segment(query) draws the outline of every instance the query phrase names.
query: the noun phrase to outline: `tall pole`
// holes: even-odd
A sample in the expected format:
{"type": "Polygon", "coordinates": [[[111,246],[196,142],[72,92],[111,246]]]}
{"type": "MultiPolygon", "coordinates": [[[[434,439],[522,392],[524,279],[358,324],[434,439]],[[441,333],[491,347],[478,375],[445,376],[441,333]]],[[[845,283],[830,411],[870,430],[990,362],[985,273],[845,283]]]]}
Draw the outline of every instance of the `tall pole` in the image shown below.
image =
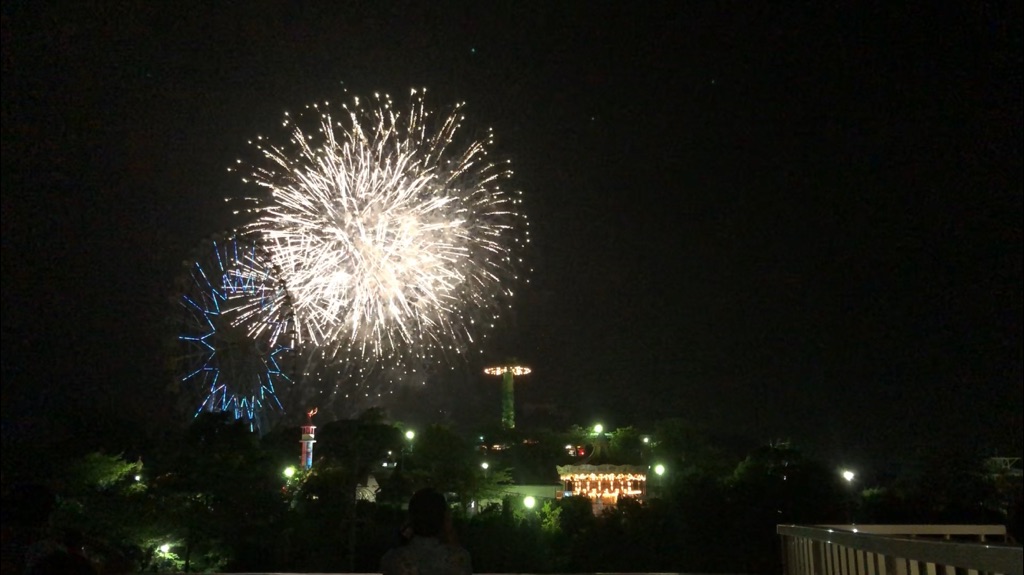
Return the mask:
{"type": "Polygon", "coordinates": [[[515,427],[514,379],[515,375],[525,375],[531,372],[530,368],[519,365],[504,365],[500,366],[489,367],[484,370],[484,374],[495,376],[499,375],[502,376],[502,406],[501,421],[503,428],[511,430],[515,427]]]}
{"type": "Polygon", "coordinates": [[[503,375],[502,396],[502,424],[505,429],[512,429],[515,427],[514,398],[514,377],[512,371],[505,371],[503,375]]]}

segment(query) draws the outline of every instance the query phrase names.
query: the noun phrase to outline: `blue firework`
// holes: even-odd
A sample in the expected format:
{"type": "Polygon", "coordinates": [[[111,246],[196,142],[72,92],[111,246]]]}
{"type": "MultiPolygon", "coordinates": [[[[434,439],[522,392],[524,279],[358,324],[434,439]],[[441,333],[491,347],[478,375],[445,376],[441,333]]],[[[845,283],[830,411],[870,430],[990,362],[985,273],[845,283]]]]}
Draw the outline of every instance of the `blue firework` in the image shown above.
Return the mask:
{"type": "Polygon", "coordinates": [[[197,416],[203,412],[230,412],[237,419],[245,420],[253,431],[264,431],[274,417],[284,412],[281,395],[292,383],[286,368],[292,348],[292,322],[288,294],[276,276],[258,240],[252,235],[238,235],[209,241],[190,264],[180,302],[183,319],[178,337],[181,349],[179,368],[180,384],[190,395],[193,414],[197,416]]]}

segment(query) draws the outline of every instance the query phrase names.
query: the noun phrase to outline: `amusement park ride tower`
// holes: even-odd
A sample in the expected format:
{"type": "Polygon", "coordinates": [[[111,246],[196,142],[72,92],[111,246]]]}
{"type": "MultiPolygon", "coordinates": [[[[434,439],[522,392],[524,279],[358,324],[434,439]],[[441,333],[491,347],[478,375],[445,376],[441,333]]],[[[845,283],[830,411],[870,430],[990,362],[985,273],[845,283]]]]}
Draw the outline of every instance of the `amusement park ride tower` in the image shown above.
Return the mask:
{"type": "Polygon", "coordinates": [[[495,376],[501,375],[503,379],[502,386],[502,426],[506,429],[513,429],[515,426],[514,395],[514,376],[528,375],[532,370],[528,367],[511,363],[510,364],[488,367],[484,369],[484,374],[495,376]]]}
{"type": "Polygon", "coordinates": [[[307,424],[301,427],[302,432],[301,445],[301,456],[300,463],[303,469],[309,470],[312,464],[313,448],[315,441],[315,427],[312,423],[312,418],[317,412],[317,407],[307,412],[307,424]]]}

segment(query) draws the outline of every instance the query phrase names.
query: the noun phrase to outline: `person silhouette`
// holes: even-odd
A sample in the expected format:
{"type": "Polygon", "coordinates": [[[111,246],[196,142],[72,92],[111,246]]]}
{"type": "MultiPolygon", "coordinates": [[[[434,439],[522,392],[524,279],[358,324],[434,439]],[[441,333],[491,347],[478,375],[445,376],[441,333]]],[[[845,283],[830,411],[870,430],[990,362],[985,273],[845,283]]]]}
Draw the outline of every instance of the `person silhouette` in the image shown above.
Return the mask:
{"type": "Polygon", "coordinates": [[[403,531],[404,543],[386,552],[381,561],[381,571],[383,575],[470,575],[472,571],[470,553],[456,543],[451,523],[451,516],[445,497],[433,488],[424,488],[414,493],[409,503],[409,523],[403,531]]]}

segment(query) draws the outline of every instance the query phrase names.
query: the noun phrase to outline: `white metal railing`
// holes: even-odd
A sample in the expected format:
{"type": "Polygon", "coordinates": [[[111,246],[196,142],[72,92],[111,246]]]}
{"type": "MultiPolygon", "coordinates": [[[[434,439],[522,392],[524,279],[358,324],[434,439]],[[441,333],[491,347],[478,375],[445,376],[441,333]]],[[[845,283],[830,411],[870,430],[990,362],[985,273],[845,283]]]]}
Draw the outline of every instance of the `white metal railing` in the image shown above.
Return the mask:
{"type": "Polygon", "coordinates": [[[886,526],[882,525],[808,526],[779,525],[776,529],[782,540],[782,552],[785,575],[976,575],[989,574],[1020,575],[1024,569],[1024,554],[1021,547],[1005,543],[1005,528],[1001,526],[923,525],[886,526]],[[975,539],[971,541],[952,540],[954,537],[975,539]],[[1000,543],[986,542],[994,538],[1004,540],[1000,543]]]}
{"type": "Polygon", "coordinates": [[[945,524],[916,525],[898,524],[864,524],[836,525],[826,524],[816,526],[822,528],[878,535],[914,538],[936,538],[946,540],[957,540],[987,542],[999,542],[1006,543],[1008,539],[1006,527],[1002,525],[977,525],[945,524]]]}

